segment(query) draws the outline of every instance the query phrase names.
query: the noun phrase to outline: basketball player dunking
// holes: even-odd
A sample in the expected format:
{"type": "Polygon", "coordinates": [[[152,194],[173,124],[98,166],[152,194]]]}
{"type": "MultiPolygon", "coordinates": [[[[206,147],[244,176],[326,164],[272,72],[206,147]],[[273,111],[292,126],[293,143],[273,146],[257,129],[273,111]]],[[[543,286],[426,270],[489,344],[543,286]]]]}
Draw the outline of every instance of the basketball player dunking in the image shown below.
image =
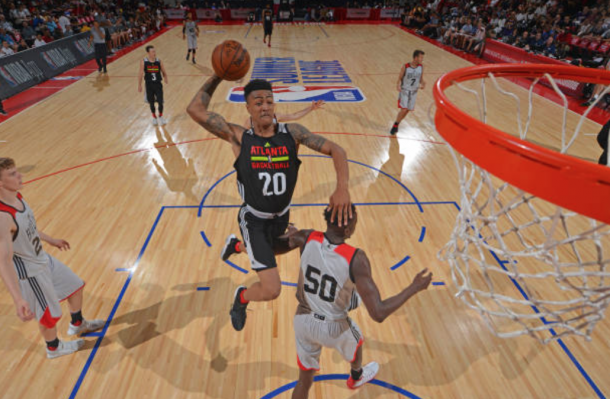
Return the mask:
{"type": "Polygon", "coordinates": [[[187,62],[189,59],[192,52],[192,63],[196,65],[195,55],[196,57],[197,43],[197,39],[199,35],[199,28],[196,22],[192,18],[192,14],[188,13],[183,25],[183,40],[187,38],[187,44],[188,50],[186,58],[187,62]]]}
{"type": "Polygon", "coordinates": [[[357,222],[357,213],[353,207],[353,217],[342,228],[335,222],[331,221],[331,214],[327,209],[324,213],[328,228],[325,233],[309,230],[292,231],[289,235],[289,248],[299,247],[301,251],[300,271],[297,289],[298,306],[294,320],[297,354],[297,362],[300,369],[299,379],[293,392],[292,399],[306,399],[313,382],[315,372],[320,368],[319,361],[322,347],[335,348],[345,360],[351,363],[351,372],[347,382],[348,388],[355,389],[372,380],[378,372],[379,365],[373,361],[362,368],[362,352],[363,338],[359,327],[349,318],[348,313],[359,305],[360,297],[372,319],[380,323],[404,304],[409,298],[428,287],[433,276],[426,268],[417,274],[411,285],[395,296],[382,300],[372,275],[370,263],[364,251],[347,245],[344,241],[351,237],[355,230],[357,222]]]}
{"type": "Polygon", "coordinates": [[[164,65],[156,56],[156,51],[154,46],[150,45],[146,47],[147,56],[140,63],[138,82],[138,92],[142,92],[142,80],[144,77],[146,92],[146,100],[149,104],[151,110],[153,121],[153,125],[164,125],[167,123],[163,116],[164,105],[163,88],[163,78],[168,84],[168,77],[165,70],[164,65]],[[155,102],[158,103],[158,120],[155,106],[155,102]]]}
{"type": "Polygon", "coordinates": [[[0,275],[13,299],[18,317],[25,322],[35,317],[38,321],[41,334],[46,342],[48,358],[54,358],[78,351],[85,344],[82,339],[71,341],[59,341],[56,324],[62,315],[60,301],[67,300],[72,319],[68,329],[68,335],[76,335],[101,329],[105,324],[105,320],[84,320],[82,314],[83,292],[84,282],[65,265],[44,251],[42,241],[61,250],[71,249],[69,243],[65,240],[53,238],[37,229],[34,214],[19,192],[22,187],[22,176],[18,171],[13,160],[9,158],[0,158],[0,275]]]}
{"type": "Polygon", "coordinates": [[[271,45],[271,39],[273,31],[273,17],[272,10],[268,9],[267,8],[264,12],[263,18],[264,36],[263,42],[268,44],[268,47],[272,46],[271,45]],[[268,43],[266,40],[268,36],[268,43]]]}
{"type": "Polygon", "coordinates": [[[348,187],[349,174],[346,153],[340,146],[310,131],[300,124],[274,123],[274,101],[271,83],[264,80],[252,80],[244,88],[247,109],[252,121],[252,127],[248,129],[228,122],[221,116],[208,109],[213,94],[222,80],[214,74],[206,82],[190,103],[187,112],[194,120],[211,133],[230,143],[236,159],[234,165],[237,172],[238,189],[244,203],[237,217],[244,242],[237,240],[234,235],[229,236],[221,255],[225,261],[234,253],[246,251],[249,257],[252,269],[258,273],[259,281],[248,288],[241,286],[236,290],[232,309],[230,313],[233,326],[239,332],[245,325],[247,304],[251,301],[269,301],[279,297],[281,286],[275,255],[289,251],[287,239],[281,239],[288,226],[291,200],[296,185],[299,167],[301,162],[298,158],[298,149],[301,144],[318,152],[332,157],[337,176],[337,188],[330,198],[333,219],[337,219],[340,226],[351,215],[350,198],[348,187]]]}
{"type": "Polygon", "coordinates": [[[413,60],[402,67],[397,84],[397,88],[399,92],[398,104],[399,112],[390,132],[391,135],[395,135],[398,131],[398,127],[401,121],[407,116],[408,112],[414,110],[418,89],[425,89],[425,82],[423,76],[423,64],[424,52],[420,50],[415,50],[413,54],[413,60]]]}

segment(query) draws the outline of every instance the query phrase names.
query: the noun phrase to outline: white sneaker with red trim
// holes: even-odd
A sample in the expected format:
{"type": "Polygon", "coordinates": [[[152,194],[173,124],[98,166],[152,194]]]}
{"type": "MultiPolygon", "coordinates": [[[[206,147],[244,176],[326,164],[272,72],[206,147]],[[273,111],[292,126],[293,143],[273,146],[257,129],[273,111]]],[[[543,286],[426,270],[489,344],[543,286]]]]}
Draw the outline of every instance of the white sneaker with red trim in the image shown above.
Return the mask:
{"type": "Polygon", "coordinates": [[[83,319],[82,323],[78,326],[75,326],[71,323],[70,323],[67,334],[70,336],[83,334],[86,333],[91,332],[102,329],[104,326],[106,321],[101,319],[91,320],[87,320],[83,319]]]}
{"type": "Polygon", "coordinates": [[[59,346],[54,350],[46,349],[47,353],[47,358],[51,359],[66,355],[71,354],[77,351],[83,347],[85,342],[82,338],[74,341],[59,341],[59,346]]]}
{"type": "Polygon", "coordinates": [[[362,375],[360,379],[356,381],[350,376],[347,381],[347,385],[349,389],[356,389],[369,382],[374,379],[377,374],[379,370],[379,364],[375,362],[372,362],[363,367],[363,371],[362,375]]]}

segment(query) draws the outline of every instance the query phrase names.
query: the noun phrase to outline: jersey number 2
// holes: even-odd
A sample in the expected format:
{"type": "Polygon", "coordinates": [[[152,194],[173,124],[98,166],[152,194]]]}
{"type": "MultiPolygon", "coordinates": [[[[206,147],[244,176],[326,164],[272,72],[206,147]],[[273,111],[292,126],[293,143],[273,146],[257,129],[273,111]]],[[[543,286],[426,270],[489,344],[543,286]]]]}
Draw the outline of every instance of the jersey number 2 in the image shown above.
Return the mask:
{"type": "Polygon", "coordinates": [[[335,278],[326,274],[322,275],[320,270],[310,265],[308,265],[305,275],[307,281],[304,285],[304,290],[309,293],[319,296],[324,302],[333,302],[335,301],[337,286],[337,282],[335,278]],[[327,291],[327,285],[330,284],[329,288],[327,291]]]}
{"type": "Polygon", "coordinates": [[[283,173],[277,173],[272,176],[266,172],[260,172],[259,175],[259,180],[264,180],[263,193],[264,196],[281,195],[286,192],[286,175],[283,173]]]}
{"type": "Polygon", "coordinates": [[[41,244],[40,239],[37,235],[32,241],[33,246],[34,246],[37,257],[39,255],[42,249],[42,245],[41,244]]]}

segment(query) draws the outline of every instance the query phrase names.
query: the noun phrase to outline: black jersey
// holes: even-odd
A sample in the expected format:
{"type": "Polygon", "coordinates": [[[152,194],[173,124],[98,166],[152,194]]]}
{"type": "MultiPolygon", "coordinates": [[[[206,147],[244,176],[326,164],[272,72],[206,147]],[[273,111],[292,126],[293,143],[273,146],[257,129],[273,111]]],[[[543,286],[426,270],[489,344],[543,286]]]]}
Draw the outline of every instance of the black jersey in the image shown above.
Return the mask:
{"type": "Polygon", "coordinates": [[[267,28],[271,28],[273,24],[273,16],[270,14],[266,15],[264,15],[264,26],[267,28]]]}
{"type": "Polygon", "coordinates": [[[156,59],[152,62],[147,59],[149,58],[144,58],[144,78],[146,83],[161,83],[162,80],[161,67],[160,68],[161,63],[159,59],[156,59]]]}
{"type": "Polygon", "coordinates": [[[296,142],[288,130],[285,123],[276,124],[276,134],[272,137],[266,138],[255,135],[252,129],[245,131],[242,137],[240,154],[236,160],[234,166],[237,172],[237,178],[238,190],[244,202],[256,211],[277,214],[289,207],[297,181],[298,173],[301,162],[298,158],[296,142]]]}

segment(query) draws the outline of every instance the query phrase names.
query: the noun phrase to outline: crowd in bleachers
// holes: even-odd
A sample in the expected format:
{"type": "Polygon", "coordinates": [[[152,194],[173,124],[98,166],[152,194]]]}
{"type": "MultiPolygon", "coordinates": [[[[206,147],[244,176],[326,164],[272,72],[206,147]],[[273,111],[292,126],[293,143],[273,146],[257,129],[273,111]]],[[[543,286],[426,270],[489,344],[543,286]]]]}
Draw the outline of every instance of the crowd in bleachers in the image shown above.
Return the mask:
{"type": "Polygon", "coordinates": [[[59,0],[44,1],[28,0],[21,1],[15,0],[0,0],[0,57],[5,57],[30,48],[42,46],[48,43],[83,32],[90,30],[93,22],[98,21],[105,30],[107,46],[110,52],[141,39],[164,26],[164,17],[162,11],[162,2],[158,0],[149,1],[147,5],[133,1],[123,1],[118,4],[113,0],[78,0],[70,2],[59,0]]]}
{"type": "Polygon", "coordinates": [[[438,40],[462,50],[481,53],[484,47],[484,38],[492,38],[528,51],[553,58],[574,60],[574,63],[582,63],[593,66],[602,63],[610,53],[610,5],[606,2],[600,2],[587,6],[585,1],[531,0],[493,0],[489,3],[460,0],[450,2],[437,0],[431,4],[414,4],[406,8],[402,18],[402,24],[415,29],[421,34],[438,40]]]}

